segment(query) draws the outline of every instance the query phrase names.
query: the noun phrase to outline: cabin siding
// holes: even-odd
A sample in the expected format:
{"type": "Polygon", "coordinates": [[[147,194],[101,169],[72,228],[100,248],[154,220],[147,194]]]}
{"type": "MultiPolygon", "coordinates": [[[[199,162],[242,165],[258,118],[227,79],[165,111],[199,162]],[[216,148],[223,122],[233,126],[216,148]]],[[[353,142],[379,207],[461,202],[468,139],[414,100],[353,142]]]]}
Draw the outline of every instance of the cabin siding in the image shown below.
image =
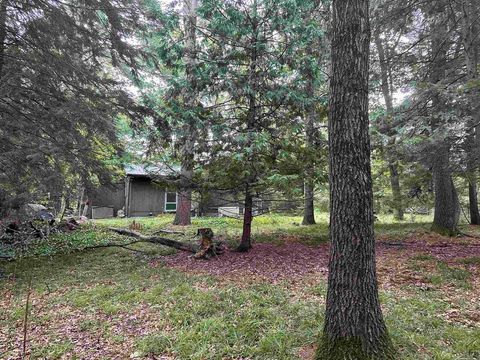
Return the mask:
{"type": "Polygon", "coordinates": [[[120,210],[124,207],[125,203],[125,187],[124,183],[120,183],[111,188],[106,187],[102,187],[101,189],[94,191],[90,198],[90,203],[89,216],[93,215],[92,214],[92,208],[102,207],[113,208],[113,216],[117,216],[118,210],[120,210]]]}
{"type": "Polygon", "coordinates": [[[126,192],[126,197],[127,201],[126,205],[127,213],[126,215],[130,217],[145,216],[156,215],[165,212],[165,191],[149,179],[141,177],[129,177],[127,181],[126,192]]]}

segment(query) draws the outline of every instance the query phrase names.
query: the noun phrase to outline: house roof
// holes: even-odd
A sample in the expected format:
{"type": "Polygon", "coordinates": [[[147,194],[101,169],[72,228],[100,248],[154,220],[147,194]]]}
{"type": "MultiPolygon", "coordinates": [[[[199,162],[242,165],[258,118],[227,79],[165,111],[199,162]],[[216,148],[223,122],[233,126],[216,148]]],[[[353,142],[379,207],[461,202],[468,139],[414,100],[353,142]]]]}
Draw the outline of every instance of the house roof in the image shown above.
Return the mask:
{"type": "Polygon", "coordinates": [[[127,176],[169,176],[174,175],[180,171],[180,167],[178,165],[168,166],[163,164],[158,166],[142,164],[126,164],[125,167],[125,172],[127,176]]]}

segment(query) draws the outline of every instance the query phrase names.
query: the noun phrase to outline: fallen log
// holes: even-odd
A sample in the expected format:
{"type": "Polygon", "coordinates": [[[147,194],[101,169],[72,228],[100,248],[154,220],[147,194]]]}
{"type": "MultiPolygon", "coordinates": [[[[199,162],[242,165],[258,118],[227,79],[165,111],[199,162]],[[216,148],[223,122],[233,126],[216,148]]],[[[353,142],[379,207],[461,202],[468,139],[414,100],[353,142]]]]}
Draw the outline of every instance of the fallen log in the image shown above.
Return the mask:
{"type": "Polygon", "coordinates": [[[198,259],[208,259],[214,256],[221,254],[225,251],[225,246],[223,242],[219,241],[213,242],[213,231],[209,228],[198,229],[197,235],[201,236],[200,245],[181,242],[166,238],[155,236],[147,236],[132,230],[111,227],[110,230],[120,234],[126,235],[140,240],[131,243],[129,244],[140,242],[147,242],[162,245],[184,251],[190,252],[195,254],[194,257],[198,259]]]}
{"type": "Polygon", "coordinates": [[[165,229],[161,229],[156,231],[152,234],[164,233],[171,234],[176,234],[185,235],[185,233],[183,232],[173,230],[165,229]]]}
{"type": "Polygon", "coordinates": [[[190,244],[181,242],[166,238],[155,236],[147,236],[132,230],[117,228],[110,227],[109,230],[113,231],[122,235],[125,235],[139,239],[144,242],[146,242],[163,245],[169,247],[184,251],[195,253],[199,250],[199,246],[195,244],[190,244]]]}

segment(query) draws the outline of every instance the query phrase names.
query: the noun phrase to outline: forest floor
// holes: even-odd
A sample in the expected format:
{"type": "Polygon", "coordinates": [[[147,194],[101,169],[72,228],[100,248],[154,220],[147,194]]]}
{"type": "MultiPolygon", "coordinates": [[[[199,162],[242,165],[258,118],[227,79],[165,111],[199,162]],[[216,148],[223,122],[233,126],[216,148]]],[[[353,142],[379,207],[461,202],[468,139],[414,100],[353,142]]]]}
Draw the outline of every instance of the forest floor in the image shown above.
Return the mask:
{"type": "MultiPolygon", "coordinates": [[[[138,244],[131,246],[142,253],[116,248],[81,250],[83,247],[126,239],[107,230],[106,226],[128,226],[132,219],[97,221],[71,233],[57,235],[27,251],[22,259],[0,265],[4,270],[4,278],[0,280],[0,359],[18,359],[21,353],[27,293],[31,293],[27,327],[27,351],[30,358],[103,359],[311,359],[323,319],[328,257],[328,228],[326,214],[317,214],[318,225],[298,226],[302,218],[277,215],[263,216],[255,219],[253,228],[254,248],[248,253],[228,252],[208,261],[194,259],[188,254],[149,244],[138,244]]],[[[389,217],[380,217],[376,224],[378,270],[381,301],[389,331],[403,359],[480,359],[480,228],[463,226],[461,231],[478,237],[447,238],[429,233],[429,217],[417,217],[405,222],[395,222],[389,217]]],[[[241,230],[240,221],[223,218],[197,218],[191,227],[181,229],[188,235],[167,235],[181,241],[194,241],[195,228],[211,227],[217,236],[233,247],[241,230]]],[[[172,216],[134,219],[142,227],[141,232],[148,234],[164,228],[179,229],[170,225],[172,216]]]]}

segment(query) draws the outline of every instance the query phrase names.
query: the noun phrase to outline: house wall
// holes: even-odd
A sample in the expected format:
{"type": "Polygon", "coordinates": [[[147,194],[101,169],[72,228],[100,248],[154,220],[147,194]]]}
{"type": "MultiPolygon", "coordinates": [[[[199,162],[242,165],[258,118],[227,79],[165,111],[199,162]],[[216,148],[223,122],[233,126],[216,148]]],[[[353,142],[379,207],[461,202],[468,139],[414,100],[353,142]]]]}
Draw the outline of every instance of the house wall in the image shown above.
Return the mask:
{"type": "Polygon", "coordinates": [[[89,197],[90,202],[89,217],[92,215],[91,211],[92,207],[108,207],[113,208],[113,216],[117,216],[117,212],[124,207],[125,203],[125,183],[117,184],[112,188],[103,187],[93,192],[89,197]]]}
{"type": "Polygon", "coordinates": [[[165,191],[150,181],[150,179],[142,177],[129,177],[126,183],[127,211],[126,215],[130,217],[156,215],[165,211],[165,191]]]}

